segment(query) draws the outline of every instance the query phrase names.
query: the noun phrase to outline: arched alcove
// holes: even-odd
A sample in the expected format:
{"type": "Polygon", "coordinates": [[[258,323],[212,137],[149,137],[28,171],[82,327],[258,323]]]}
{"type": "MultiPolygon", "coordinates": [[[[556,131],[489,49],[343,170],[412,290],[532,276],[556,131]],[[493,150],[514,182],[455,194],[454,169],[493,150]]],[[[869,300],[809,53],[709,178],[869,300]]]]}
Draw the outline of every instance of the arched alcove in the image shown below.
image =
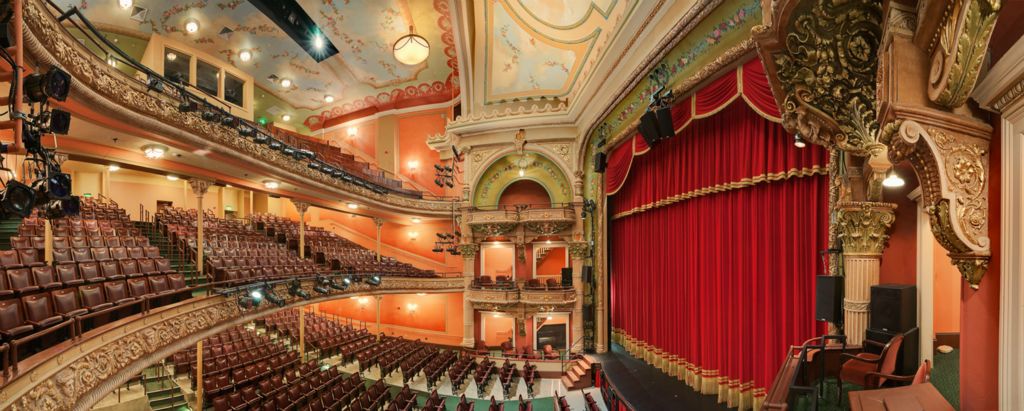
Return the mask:
{"type": "Polygon", "coordinates": [[[560,167],[545,155],[535,152],[527,152],[522,154],[516,153],[511,153],[501,157],[494,161],[481,173],[474,188],[473,205],[477,207],[492,207],[500,204],[501,198],[506,191],[515,184],[525,181],[529,181],[538,185],[546,192],[550,203],[568,203],[572,201],[572,187],[569,179],[560,167]]]}
{"type": "Polygon", "coordinates": [[[508,184],[499,196],[498,205],[503,206],[520,205],[549,205],[553,202],[550,194],[545,187],[538,182],[531,179],[515,180],[508,184]]]}

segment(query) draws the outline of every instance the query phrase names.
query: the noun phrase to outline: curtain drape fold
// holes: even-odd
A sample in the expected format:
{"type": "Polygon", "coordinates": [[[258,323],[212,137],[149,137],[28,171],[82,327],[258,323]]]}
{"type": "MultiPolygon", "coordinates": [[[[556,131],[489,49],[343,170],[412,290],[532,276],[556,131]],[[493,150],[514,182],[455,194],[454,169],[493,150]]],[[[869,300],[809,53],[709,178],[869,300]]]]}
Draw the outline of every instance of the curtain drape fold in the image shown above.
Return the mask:
{"type": "MultiPolygon", "coordinates": [[[[762,396],[774,377],[785,349],[821,332],[814,318],[814,276],[824,270],[817,251],[827,248],[828,225],[826,151],[818,146],[796,149],[790,136],[770,115],[778,115],[767,84],[746,80],[734,90],[728,81],[718,79],[703,89],[712,90],[691,101],[692,117],[688,126],[644,155],[633,158],[638,146],[629,143],[630,170],[622,182],[608,202],[612,219],[609,230],[612,327],[615,339],[644,359],[680,377],[705,394],[716,394],[730,405],[751,408],[753,397],[762,396]],[[739,92],[747,93],[753,88],[759,89],[742,100],[736,101],[739,92]]],[[[734,75],[723,78],[763,77],[763,72],[747,73],[750,62],[734,75]]]]}

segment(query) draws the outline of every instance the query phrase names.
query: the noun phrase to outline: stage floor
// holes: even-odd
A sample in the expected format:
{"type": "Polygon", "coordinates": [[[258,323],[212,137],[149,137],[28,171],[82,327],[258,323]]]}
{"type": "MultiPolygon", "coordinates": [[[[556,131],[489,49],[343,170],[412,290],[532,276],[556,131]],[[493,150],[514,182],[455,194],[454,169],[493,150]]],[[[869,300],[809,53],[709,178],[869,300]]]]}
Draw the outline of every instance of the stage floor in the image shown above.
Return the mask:
{"type": "Polygon", "coordinates": [[[619,344],[612,344],[611,350],[604,354],[591,355],[601,363],[607,378],[628,403],[638,411],[682,410],[691,411],[729,411],[724,403],[717,403],[717,397],[701,395],[683,382],[631,356],[619,344]]]}

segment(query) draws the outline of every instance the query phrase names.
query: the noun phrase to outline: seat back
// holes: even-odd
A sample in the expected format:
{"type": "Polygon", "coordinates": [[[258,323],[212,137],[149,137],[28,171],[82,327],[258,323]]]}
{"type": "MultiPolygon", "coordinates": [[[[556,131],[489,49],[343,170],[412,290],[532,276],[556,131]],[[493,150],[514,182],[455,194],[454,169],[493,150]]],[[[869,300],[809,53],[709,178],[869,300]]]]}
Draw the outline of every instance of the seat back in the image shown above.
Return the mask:
{"type": "Polygon", "coordinates": [[[100,273],[99,265],[97,263],[89,261],[91,262],[82,262],[78,263],[78,271],[82,278],[88,281],[94,279],[98,277],[102,277],[100,273]]]}
{"type": "Polygon", "coordinates": [[[38,266],[31,269],[32,274],[36,284],[42,286],[58,283],[53,266],[45,265],[47,266],[38,266]]]}
{"type": "Polygon", "coordinates": [[[139,273],[138,265],[135,260],[128,259],[117,261],[120,268],[121,274],[131,276],[139,273]]]}
{"type": "Polygon", "coordinates": [[[103,277],[111,278],[115,277],[119,275],[118,262],[116,261],[111,260],[107,261],[101,261],[99,264],[101,272],[103,277]]]}
{"type": "Polygon", "coordinates": [[[78,289],[81,294],[82,300],[82,304],[87,307],[95,307],[103,304],[107,302],[101,285],[97,284],[89,285],[80,286],[78,289]]]}
{"type": "Polygon", "coordinates": [[[23,289],[32,287],[34,285],[31,278],[30,271],[28,268],[7,269],[8,285],[15,290],[23,289]]]}
{"type": "Polygon", "coordinates": [[[0,300],[0,330],[6,331],[24,325],[25,321],[21,309],[21,304],[19,300],[15,299],[10,299],[6,300],[0,300]]]}
{"type": "MultiPolygon", "coordinates": [[[[897,334],[885,345],[880,355],[881,359],[879,366],[878,372],[882,374],[892,374],[895,370],[899,350],[904,338],[904,334],[897,334]]],[[[883,385],[887,379],[879,377],[878,386],[883,385]]]]}
{"type": "Polygon", "coordinates": [[[26,296],[22,298],[26,313],[26,316],[29,321],[38,322],[45,320],[54,316],[52,305],[49,294],[44,293],[26,296]]]}
{"type": "Polygon", "coordinates": [[[56,266],[57,277],[61,282],[66,283],[71,283],[81,279],[77,269],[77,265],[73,263],[67,264],[60,264],[56,266]]]}
{"type": "Polygon", "coordinates": [[[167,278],[161,274],[157,276],[152,276],[148,277],[149,284],[151,292],[157,293],[169,290],[168,285],[167,278]]]}
{"type": "Polygon", "coordinates": [[[91,254],[90,249],[86,247],[76,247],[72,249],[72,255],[75,261],[80,262],[94,261],[91,254]]]}
{"type": "Polygon", "coordinates": [[[150,294],[146,278],[131,278],[133,279],[128,279],[127,284],[130,296],[135,297],[140,297],[145,295],[150,294]]]}
{"type": "Polygon", "coordinates": [[[72,262],[73,260],[72,250],[69,248],[53,248],[53,261],[57,263],[66,262],[72,262]]]}
{"type": "Polygon", "coordinates": [[[930,382],[930,378],[931,366],[930,361],[926,359],[919,367],[913,379],[911,384],[914,385],[921,384],[926,382],[930,382]]]}
{"type": "Polygon", "coordinates": [[[42,263],[42,259],[40,258],[39,251],[34,248],[28,248],[26,249],[21,249],[17,250],[18,256],[21,263],[23,265],[42,263]]]}
{"type": "Polygon", "coordinates": [[[106,295],[108,301],[116,301],[129,298],[125,283],[124,281],[109,281],[103,283],[103,289],[106,295]]]}
{"type": "Polygon", "coordinates": [[[79,302],[77,289],[67,288],[65,289],[56,290],[51,293],[56,313],[65,314],[82,308],[79,302]]]}
{"type": "Polygon", "coordinates": [[[0,266],[5,267],[21,266],[18,256],[17,250],[0,250],[0,266]]]}

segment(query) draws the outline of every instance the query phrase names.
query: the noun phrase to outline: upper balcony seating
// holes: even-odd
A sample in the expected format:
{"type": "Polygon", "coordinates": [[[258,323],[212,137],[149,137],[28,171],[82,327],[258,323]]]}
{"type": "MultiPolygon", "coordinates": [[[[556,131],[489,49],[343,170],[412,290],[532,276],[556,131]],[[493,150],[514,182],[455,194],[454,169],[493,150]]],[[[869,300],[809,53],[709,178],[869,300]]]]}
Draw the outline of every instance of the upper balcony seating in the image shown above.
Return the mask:
{"type": "Polygon", "coordinates": [[[53,263],[47,263],[44,256],[46,244],[36,239],[44,239],[45,221],[34,215],[22,220],[18,228],[19,236],[12,237],[12,250],[0,250],[0,356],[16,365],[17,360],[106,323],[158,306],[172,303],[191,297],[191,290],[187,287],[185,277],[171,268],[170,264],[127,219],[127,213],[112,203],[83,199],[81,216],[49,220],[53,234],[53,263]]]}
{"type": "MultiPolygon", "coordinates": [[[[319,350],[322,357],[326,357],[341,354],[355,355],[359,348],[365,348],[375,341],[375,336],[363,329],[354,329],[350,326],[341,324],[322,315],[310,313],[305,313],[305,324],[306,328],[305,341],[307,348],[319,350]]],[[[275,313],[262,319],[265,326],[268,330],[290,337],[293,341],[297,341],[299,336],[298,321],[299,310],[293,309],[275,313]]]]}
{"type": "MultiPolygon", "coordinates": [[[[378,262],[376,253],[336,234],[319,227],[306,226],[305,239],[306,255],[312,257],[317,263],[326,265],[333,270],[340,270],[357,274],[373,274],[409,277],[436,277],[435,272],[419,269],[390,257],[381,256],[378,262]]],[[[252,218],[257,229],[265,230],[269,236],[289,245],[289,249],[298,250],[299,227],[298,222],[266,214],[255,214],[252,218]]]]}

